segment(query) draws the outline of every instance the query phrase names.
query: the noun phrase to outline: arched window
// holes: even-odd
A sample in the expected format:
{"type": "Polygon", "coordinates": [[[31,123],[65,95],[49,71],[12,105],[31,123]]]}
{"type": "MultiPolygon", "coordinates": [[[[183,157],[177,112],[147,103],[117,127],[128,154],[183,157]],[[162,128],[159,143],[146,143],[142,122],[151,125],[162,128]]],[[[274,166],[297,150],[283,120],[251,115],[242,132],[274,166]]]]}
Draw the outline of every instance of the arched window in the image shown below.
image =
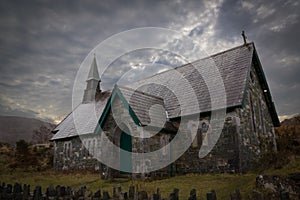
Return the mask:
{"type": "Polygon", "coordinates": [[[88,144],[87,148],[88,152],[87,153],[87,158],[90,154],[91,148],[91,142],[92,141],[88,140],[88,144]]]}
{"type": "Polygon", "coordinates": [[[65,144],[64,145],[63,152],[66,158],[69,158],[71,156],[72,146],[71,141],[67,141],[63,143],[65,144]]]}
{"type": "Polygon", "coordinates": [[[91,152],[92,156],[94,156],[95,150],[95,139],[93,139],[92,143],[91,152]]]}
{"type": "Polygon", "coordinates": [[[71,157],[72,151],[72,145],[70,141],[68,144],[68,157],[71,157]]]}

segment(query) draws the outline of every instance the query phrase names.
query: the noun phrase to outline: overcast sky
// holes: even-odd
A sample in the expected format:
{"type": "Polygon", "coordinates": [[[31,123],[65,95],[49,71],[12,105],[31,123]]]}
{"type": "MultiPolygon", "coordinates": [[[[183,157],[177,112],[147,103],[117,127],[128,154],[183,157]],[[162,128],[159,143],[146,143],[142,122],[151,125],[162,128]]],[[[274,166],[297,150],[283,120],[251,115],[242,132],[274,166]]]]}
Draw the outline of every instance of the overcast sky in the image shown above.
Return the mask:
{"type": "MultiPolygon", "coordinates": [[[[50,0],[26,1],[0,0],[0,9],[0,115],[13,115],[37,118],[55,122],[59,121],[72,110],[72,90],[75,77],[80,65],[91,50],[101,42],[115,34],[135,28],[150,27],[160,27],[175,30],[199,42],[208,54],[216,53],[242,44],[241,31],[245,30],[249,41],[254,41],[268,81],[278,114],[281,118],[295,114],[300,112],[300,69],[299,40],[300,32],[299,1],[286,0],[282,1],[271,0],[267,1],[228,1],[224,0],[206,1],[185,1],[181,0],[167,1],[127,1],[123,0],[97,1],[88,0],[82,1],[77,0],[69,1],[65,0],[55,1],[50,0]]],[[[105,90],[109,88],[104,79],[103,84],[105,90]]],[[[101,59],[104,55],[97,55],[97,59],[101,59]]],[[[146,55],[151,55],[151,51],[147,51],[146,55]]],[[[130,67],[137,67],[133,63],[130,67]]]]}

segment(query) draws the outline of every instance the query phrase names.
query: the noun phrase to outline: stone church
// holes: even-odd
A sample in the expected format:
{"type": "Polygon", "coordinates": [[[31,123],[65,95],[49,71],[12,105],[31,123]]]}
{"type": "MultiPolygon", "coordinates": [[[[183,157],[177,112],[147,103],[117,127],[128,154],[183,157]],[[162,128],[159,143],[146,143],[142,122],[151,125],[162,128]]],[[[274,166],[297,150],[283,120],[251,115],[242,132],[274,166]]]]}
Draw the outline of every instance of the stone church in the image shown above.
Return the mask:
{"type": "Polygon", "coordinates": [[[54,153],[54,168],[58,170],[74,170],[78,169],[95,170],[114,176],[119,176],[124,171],[132,171],[134,175],[138,176],[141,170],[136,168],[148,168],[143,176],[169,176],[188,173],[224,173],[245,172],[251,168],[254,160],[265,151],[272,150],[276,151],[274,127],[280,126],[280,124],[266,79],[254,43],[245,43],[245,44],[187,64],[174,69],[188,82],[191,89],[187,89],[175,76],[174,70],[168,70],[128,85],[124,86],[115,85],[112,90],[101,91],[100,80],[95,57],[93,60],[86,80],[87,84],[82,101],[53,131],[54,153]],[[212,100],[209,87],[206,83],[215,78],[213,73],[203,75],[200,71],[209,65],[208,59],[212,60],[220,74],[224,84],[225,96],[217,91],[216,96],[220,99],[225,98],[226,106],[219,106],[212,100]],[[142,163],[132,163],[139,162],[123,152],[136,152],[141,153],[152,152],[160,149],[157,159],[149,159],[142,163]],[[213,113],[223,109],[224,113],[220,134],[217,134],[218,128],[213,117],[213,113]],[[117,170],[105,163],[99,161],[98,157],[116,159],[121,167],[117,170]],[[102,149],[108,141],[124,150],[118,153],[102,149]],[[184,139],[183,143],[175,143],[175,145],[169,145],[179,133],[180,128],[184,139]],[[177,154],[184,142],[189,146],[181,153],[177,154]],[[175,88],[181,94],[180,98],[168,88],[175,88]],[[161,162],[168,163],[160,168],[154,167],[161,162]],[[164,161],[172,160],[175,154],[179,155],[169,163],[164,161]],[[101,139],[101,135],[106,136],[107,140],[101,139]],[[148,136],[141,139],[141,135],[148,136]],[[200,156],[202,151],[206,152],[200,156]]]}

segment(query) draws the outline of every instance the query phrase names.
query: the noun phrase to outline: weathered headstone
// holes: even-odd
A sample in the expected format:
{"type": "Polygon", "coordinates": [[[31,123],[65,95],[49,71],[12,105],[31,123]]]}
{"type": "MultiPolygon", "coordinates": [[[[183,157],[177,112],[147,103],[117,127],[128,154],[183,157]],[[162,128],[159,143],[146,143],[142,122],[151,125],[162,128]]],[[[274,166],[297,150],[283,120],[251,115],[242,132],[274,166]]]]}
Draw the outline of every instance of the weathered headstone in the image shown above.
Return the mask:
{"type": "Polygon", "coordinates": [[[108,191],[104,190],[103,193],[103,200],[109,200],[110,198],[108,191]]]}
{"type": "Polygon", "coordinates": [[[230,199],[233,200],[241,200],[242,198],[241,194],[239,189],[236,189],[234,193],[230,195],[230,199]]]}
{"type": "Polygon", "coordinates": [[[131,185],[129,188],[129,198],[130,200],[134,199],[135,190],[134,186],[131,185]]]}
{"type": "Polygon", "coordinates": [[[117,198],[118,199],[120,195],[121,191],[121,186],[117,186],[113,187],[113,198],[117,198]]]}
{"type": "Polygon", "coordinates": [[[101,200],[101,192],[102,191],[98,190],[94,193],[93,200],[101,200]]]}
{"type": "Polygon", "coordinates": [[[47,188],[46,191],[46,196],[52,198],[53,198],[57,197],[57,193],[55,189],[54,190],[53,186],[51,186],[47,188]]]}
{"type": "Polygon", "coordinates": [[[42,190],[41,186],[36,186],[36,187],[33,194],[33,200],[40,200],[42,197],[42,190]]]}
{"type": "Polygon", "coordinates": [[[252,198],[256,200],[263,200],[264,199],[263,194],[259,192],[254,190],[252,194],[252,198]]]}
{"type": "Polygon", "coordinates": [[[12,186],[13,185],[9,184],[7,185],[6,196],[6,200],[12,200],[13,199],[12,186]]]}
{"type": "Polygon", "coordinates": [[[190,192],[190,196],[189,196],[188,200],[196,200],[197,199],[196,196],[196,189],[192,189],[190,192]]]}
{"type": "Polygon", "coordinates": [[[161,195],[160,188],[157,188],[157,192],[156,193],[158,196],[159,200],[161,200],[161,195]]]}
{"type": "Polygon", "coordinates": [[[179,189],[175,188],[171,194],[169,195],[169,199],[172,200],[178,200],[179,198],[179,189]]]}
{"type": "Polygon", "coordinates": [[[152,194],[150,199],[153,200],[159,200],[159,198],[158,194],[154,193],[155,194],[152,194]]]}
{"type": "Polygon", "coordinates": [[[24,184],[23,189],[23,198],[24,200],[29,199],[30,193],[30,185],[24,184]]]}
{"type": "Polygon", "coordinates": [[[67,186],[66,188],[65,195],[69,197],[72,195],[72,191],[71,187],[67,186]]]}
{"type": "Polygon", "coordinates": [[[216,194],[215,190],[211,190],[213,191],[207,193],[206,198],[207,196],[207,200],[217,200],[216,194]]]}
{"type": "Polygon", "coordinates": [[[63,197],[65,196],[66,188],[67,187],[63,186],[60,188],[60,192],[62,198],[63,197]]]}
{"type": "Polygon", "coordinates": [[[11,194],[12,192],[12,185],[11,184],[7,184],[6,189],[6,193],[11,194]]]}
{"type": "Polygon", "coordinates": [[[123,191],[121,191],[119,197],[120,200],[128,200],[128,196],[127,192],[123,191]]]}
{"type": "Polygon", "coordinates": [[[283,189],[280,193],[280,199],[283,200],[290,200],[289,192],[288,192],[284,190],[283,189]]]}
{"type": "Polygon", "coordinates": [[[22,200],[22,188],[21,184],[17,183],[15,183],[13,189],[13,198],[16,200],[22,200]]]}
{"type": "Polygon", "coordinates": [[[138,192],[138,200],[148,200],[148,195],[146,191],[142,191],[138,192]]]}

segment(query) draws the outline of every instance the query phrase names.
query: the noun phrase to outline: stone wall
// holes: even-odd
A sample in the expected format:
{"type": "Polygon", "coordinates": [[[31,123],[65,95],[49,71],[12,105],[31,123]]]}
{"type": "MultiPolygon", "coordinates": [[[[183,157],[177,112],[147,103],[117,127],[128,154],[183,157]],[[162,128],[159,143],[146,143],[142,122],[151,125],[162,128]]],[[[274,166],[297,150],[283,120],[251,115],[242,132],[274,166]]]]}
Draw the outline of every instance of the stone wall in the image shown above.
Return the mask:
{"type": "Polygon", "coordinates": [[[55,141],[54,149],[54,168],[58,170],[81,170],[86,169],[99,171],[103,166],[94,158],[93,153],[98,153],[100,148],[99,141],[99,137],[92,135],[81,137],[73,137],[65,140],[61,140],[55,141]]]}
{"type": "Polygon", "coordinates": [[[255,158],[257,159],[259,155],[265,151],[270,150],[270,145],[276,151],[276,144],[273,125],[271,117],[265,101],[264,92],[262,89],[257,76],[254,65],[252,65],[248,81],[248,88],[245,95],[244,99],[244,103],[243,107],[236,110],[240,119],[240,124],[239,134],[241,146],[241,167],[245,172],[252,167],[252,164],[255,158]]]}
{"type": "MultiPolygon", "coordinates": [[[[276,149],[275,139],[272,122],[260,84],[255,71],[254,66],[252,66],[248,81],[248,86],[242,107],[233,109],[226,112],[225,122],[220,136],[214,147],[207,156],[199,158],[199,148],[206,148],[211,141],[210,137],[216,133],[216,127],[213,126],[209,115],[200,115],[199,121],[195,121],[187,119],[184,120],[176,119],[172,121],[175,127],[183,126],[185,131],[186,141],[190,143],[188,150],[177,160],[173,164],[153,173],[169,175],[173,174],[219,172],[244,172],[251,168],[251,162],[256,158],[272,144],[274,149],[276,149]],[[194,140],[190,139],[195,136],[194,140]]],[[[116,98],[102,128],[103,130],[102,134],[106,134],[115,145],[120,146],[121,131],[127,129],[132,136],[132,152],[152,152],[164,147],[177,134],[167,129],[163,129],[159,131],[138,126],[134,121],[120,99],[116,98]],[[145,139],[140,139],[146,136],[150,137],[145,139]]],[[[98,153],[103,153],[108,156],[115,156],[119,154],[112,152],[105,152],[101,147],[101,143],[99,135],[90,134],[85,136],[68,139],[55,142],[55,154],[54,165],[56,169],[85,169],[102,170],[106,168],[91,156],[98,153]]],[[[164,154],[158,159],[164,159],[171,158],[176,148],[165,149],[164,154]]],[[[133,166],[141,167],[151,169],[151,162],[133,164],[133,166]]]]}
{"type": "Polygon", "coordinates": [[[210,135],[216,134],[216,130],[211,123],[210,116],[201,116],[200,121],[200,125],[198,129],[193,131],[197,131],[196,136],[190,147],[174,164],[174,169],[177,174],[192,173],[205,173],[212,172],[217,173],[230,172],[234,172],[238,171],[239,167],[239,159],[238,155],[239,149],[237,134],[238,126],[236,112],[228,112],[226,115],[226,119],[222,131],[218,140],[208,155],[202,158],[199,158],[199,148],[205,148],[206,143],[210,143],[210,135]]]}

